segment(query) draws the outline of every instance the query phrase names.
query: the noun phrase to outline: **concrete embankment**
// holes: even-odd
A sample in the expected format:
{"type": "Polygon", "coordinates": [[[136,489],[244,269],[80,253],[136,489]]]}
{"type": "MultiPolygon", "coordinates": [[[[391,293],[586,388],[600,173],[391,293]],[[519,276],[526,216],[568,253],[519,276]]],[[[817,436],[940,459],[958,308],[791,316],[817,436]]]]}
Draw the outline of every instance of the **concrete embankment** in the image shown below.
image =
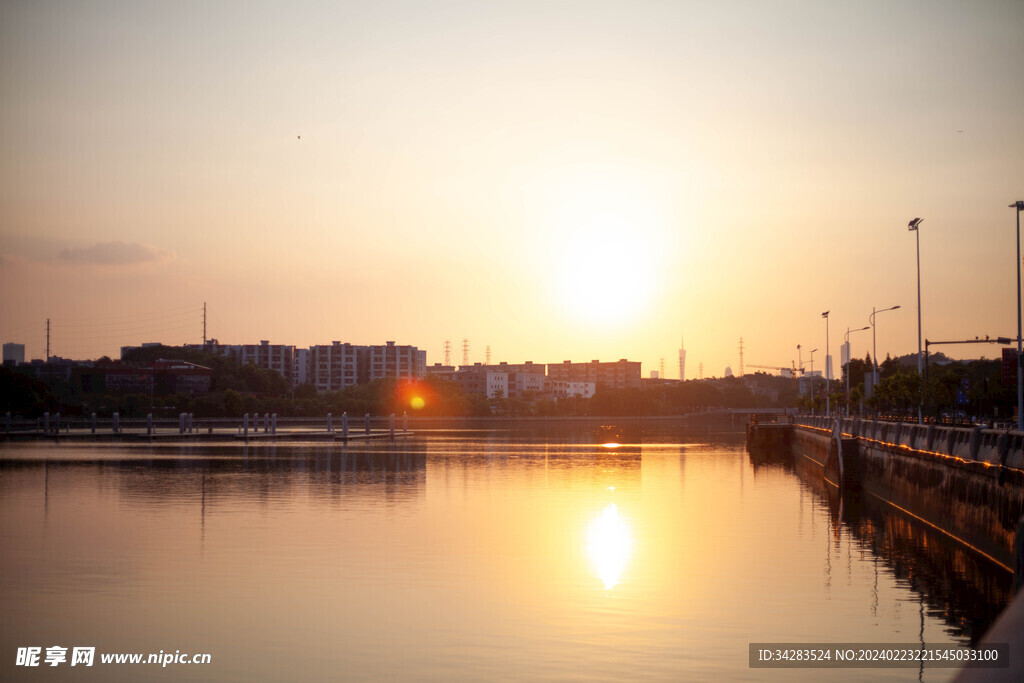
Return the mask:
{"type": "MultiPolygon", "coordinates": [[[[981,642],[1006,642],[1018,658],[1024,637],[1024,533],[1024,432],[954,428],[857,420],[831,420],[824,418],[797,418],[791,423],[750,424],[747,447],[784,453],[803,468],[820,469],[824,481],[841,496],[849,496],[854,502],[873,499],[901,510],[960,543],[999,567],[1014,573],[1014,587],[1018,594],[981,642]]],[[[956,681],[1021,680],[1024,664],[1012,658],[1008,669],[963,669],[956,681]]]]}
{"type": "Polygon", "coordinates": [[[1010,570],[1014,568],[1013,544],[1024,510],[1024,434],[1019,432],[953,428],[853,420],[830,421],[824,418],[798,418],[792,428],[791,447],[794,456],[810,458],[822,466],[826,478],[844,487],[879,497],[968,544],[1010,570]]]}

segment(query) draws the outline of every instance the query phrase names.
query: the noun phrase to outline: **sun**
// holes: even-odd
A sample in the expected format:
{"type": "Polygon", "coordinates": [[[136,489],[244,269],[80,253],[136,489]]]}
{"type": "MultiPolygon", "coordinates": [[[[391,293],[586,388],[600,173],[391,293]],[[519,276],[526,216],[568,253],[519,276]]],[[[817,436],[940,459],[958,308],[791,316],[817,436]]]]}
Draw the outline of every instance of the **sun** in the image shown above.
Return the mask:
{"type": "Polygon", "coordinates": [[[550,300],[564,317],[591,327],[614,328],[633,321],[654,308],[664,286],[667,262],[672,249],[670,203],[663,184],[647,175],[619,166],[592,166],[572,169],[547,180],[541,216],[550,257],[547,264],[550,300]]]}
{"type": "Polygon", "coordinates": [[[570,314],[584,321],[614,326],[647,308],[655,292],[655,270],[652,262],[644,258],[651,248],[646,236],[626,219],[612,215],[604,215],[581,224],[571,235],[572,246],[568,251],[558,280],[560,301],[570,314]]]}

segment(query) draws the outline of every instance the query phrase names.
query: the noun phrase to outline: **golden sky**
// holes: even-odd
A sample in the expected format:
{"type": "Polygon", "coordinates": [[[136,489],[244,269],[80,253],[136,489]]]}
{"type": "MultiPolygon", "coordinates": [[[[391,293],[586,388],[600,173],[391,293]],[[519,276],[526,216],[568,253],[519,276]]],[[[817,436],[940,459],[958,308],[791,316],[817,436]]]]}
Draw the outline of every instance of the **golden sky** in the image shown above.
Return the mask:
{"type": "MultiPolygon", "coordinates": [[[[465,337],[477,362],[491,346],[493,361],[640,360],[646,376],[664,357],[668,377],[678,376],[677,349],[685,334],[690,378],[738,368],[737,341],[744,338],[746,364],[788,365],[802,347],[825,350],[824,310],[831,310],[830,347],[837,358],[845,329],[865,326],[872,307],[902,306],[878,317],[878,353],[910,353],[917,349],[915,244],[906,222],[921,215],[922,322],[926,339],[955,339],[1016,333],[1015,200],[1024,199],[1024,5],[1015,0],[871,2],[331,2],[75,2],[5,2],[0,9],[0,338],[25,344],[28,357],[44,356],[46,319],[51,319],[51,353],[75,359],[117,354],[121,344],[200,342],[202,304],[209,306],[208,335],[227,343],[408,343],[427,349],[429,363],[441,361],[444,340],[451,340],[456,363],[465,337]]],[[[998,346],[944,348],[957,357],[998,356],[998,346]]],[[[870,331],[853,336],[855,356],[870,350],[870,331]]]]}

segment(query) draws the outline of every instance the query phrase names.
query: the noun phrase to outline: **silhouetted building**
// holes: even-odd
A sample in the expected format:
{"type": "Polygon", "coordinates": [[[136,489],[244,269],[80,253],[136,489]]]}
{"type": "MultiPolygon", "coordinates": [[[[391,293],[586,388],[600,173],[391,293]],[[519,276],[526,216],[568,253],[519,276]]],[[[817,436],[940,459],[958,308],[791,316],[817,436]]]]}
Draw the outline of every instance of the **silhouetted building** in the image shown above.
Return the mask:
{"type": "Polygon", "coordinates": [[[2,349],[2,357],[4,365],[17,365],[25,362],[25,348],[24,344],[12,343],[4,343],[2,349]]]}

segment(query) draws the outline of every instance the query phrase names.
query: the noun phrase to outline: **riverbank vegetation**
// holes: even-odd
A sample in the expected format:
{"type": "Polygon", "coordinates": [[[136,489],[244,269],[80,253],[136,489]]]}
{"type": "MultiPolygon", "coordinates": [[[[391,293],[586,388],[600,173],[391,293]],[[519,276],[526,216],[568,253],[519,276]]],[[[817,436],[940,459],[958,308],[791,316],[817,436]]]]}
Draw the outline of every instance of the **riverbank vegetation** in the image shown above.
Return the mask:
{"type": "MultiPolygon", "coordinates": [[[[683,382],[646,380],[642,388],[616,389],[598,386],[592,398],[556,398],[537,392],[518,397],[492,398],[464,393],[458,383],[432,376],[413,383],[384,380],[352,386],[340,391],[319,392],[310,384],[293,387],[275,371],[237,363],[234,359],[189,349],[161,347],[135,350],[127,362],[150,363],[174,353],[172,357],[211,369],[210,391],[199,395],[131,392],[114,393],[89,391],[81,376],[89,371],[72,367],[64,377],[40,379],[22,369],[0,368],[0,412],[33,419],[48,411],[70,416],[109,416],[115,412],[130,419],[152,415],[169,418],[186,411],[198,417],[239,417],[246,413],[275,413],[283,417],[315,417],[327,414],[378,415],[393,413],[437,417],[467,417],[650,416],[676,415],[725,408],[783,408],[795,411],[825,413],[827,395],[833,411],[845,414],[847,405],[846,378],[831,381],[828,387],[823,379],[777,377],[763,373],[683,382]]],[[[953,421],[971,416],[987,420],[1010,419],[1016,402],[1016,384],[1004,382],[1000,360],[953,362],[940,355],[930,365],[926,383],[916,370],[916,355],[887,360],[879,365],[880,382],[872,396],[865,398],[865,379],[871,380],[872,358],[854,359],[843,369],[850,374],[849,412],[860,415],[882,413],[915,417],[923,386],[925,414],[937,420],[953,421]]],[[[102,358],[97,364],[115,363],[102,358]]]]}

